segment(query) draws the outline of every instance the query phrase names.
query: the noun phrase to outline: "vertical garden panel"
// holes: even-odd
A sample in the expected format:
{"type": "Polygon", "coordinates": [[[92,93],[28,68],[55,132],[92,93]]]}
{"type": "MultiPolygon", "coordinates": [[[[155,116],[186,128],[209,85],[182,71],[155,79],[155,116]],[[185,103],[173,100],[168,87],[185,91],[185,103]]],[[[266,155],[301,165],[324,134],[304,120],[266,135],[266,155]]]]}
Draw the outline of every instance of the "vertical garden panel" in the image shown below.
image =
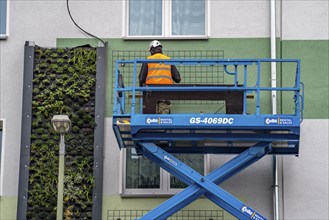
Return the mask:
{"type": "MultiPolygon", "coordinates": [[[[106,60],[106,48],[95,48],[85,45],[80,47],[70,48],[45,48],[33,46],[33,68],[28,67],[29,71],[25,71],[24,76],[31,81],[30,90],[24,88],[24,95],[21,150],[22,154],[20,170],[20,181],[18,212],[18,219],[56,219],[58,168],[59,135],[52,129],[51,119],[53,115],[66,114],[71,118],[72,128],[65,136],[66,147],[64,185],[64,219],[97,219],[101,217],[101,212],[97,207],[101,207],[102,189],[102,164],[103,144],[104,122],[104,80],[106,64],[100,60],[106,60]],[[26,120],[26,114],[30,111],[30,116],[26,120]],[[28,98],[32,93],[32,99],[28,98]]],[[[30,51],[32,47],[28,47],[25,51],[30,51]]]]}

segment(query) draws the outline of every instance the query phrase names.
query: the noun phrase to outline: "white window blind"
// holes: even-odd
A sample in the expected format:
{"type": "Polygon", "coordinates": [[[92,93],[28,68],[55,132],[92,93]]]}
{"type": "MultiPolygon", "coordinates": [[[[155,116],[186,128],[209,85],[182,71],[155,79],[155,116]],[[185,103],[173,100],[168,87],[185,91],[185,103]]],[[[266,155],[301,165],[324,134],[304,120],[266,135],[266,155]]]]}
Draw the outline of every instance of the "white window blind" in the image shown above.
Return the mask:
{"type": "Polygon", "coordinates": [[[208,0],[128,0],[125,5],[127,13],[126,14],[126,30],[125,37],[130,38],[203,38],[207,37],[208,7],[208,0]]]}

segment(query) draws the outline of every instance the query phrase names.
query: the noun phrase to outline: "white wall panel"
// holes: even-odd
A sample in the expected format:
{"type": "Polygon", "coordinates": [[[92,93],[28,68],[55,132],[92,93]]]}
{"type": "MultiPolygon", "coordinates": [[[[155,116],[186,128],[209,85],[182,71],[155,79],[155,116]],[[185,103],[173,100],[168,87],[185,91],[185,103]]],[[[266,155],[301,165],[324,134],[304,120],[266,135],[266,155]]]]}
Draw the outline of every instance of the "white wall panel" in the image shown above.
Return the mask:
{"type": "MultiPolygon", "coordinates": [[[[272,209],[272,193],[273,195],[272,186],[272,174],[273,176],[272,167],[272,156],[266,155],[261,159],[232,177],[220,185],[224,189],[231,194],[243,201],[247,205],[268,218],[272,218],[273,214],[272,209]]],[[[215,169],[221,166],[221,165],[235,157],[236,155],[232,156],[224,155],[211,155],[211,170],[215,169]]]]}
{"type": "Polygon", "coordinates": [[[270,37],[270,1],[210,1],[210,7],[211,11],[210,18],[210,29],[211,37],[216,38],[231,38],[270,37]]]}
{"type": "Polygon", "coordinates": [[[282,1],[282,39],[285,40],[329,40],[329,1],[319,0],[310,0],[306,1],[294,0],[289,1],[282,1]]]}
{"type": "Polygon", "coordinates": [[[328,201],[329,197],[328,188],[328,150],[329,146],[328,142],[329,138],[329,120],[313,120],[309,119],[303,121],[301,128],[301,144],[299,157],[284,157],[283,164],[284,197],[284,219],[329,219],[328,209],[329,205],[328,201]]]}

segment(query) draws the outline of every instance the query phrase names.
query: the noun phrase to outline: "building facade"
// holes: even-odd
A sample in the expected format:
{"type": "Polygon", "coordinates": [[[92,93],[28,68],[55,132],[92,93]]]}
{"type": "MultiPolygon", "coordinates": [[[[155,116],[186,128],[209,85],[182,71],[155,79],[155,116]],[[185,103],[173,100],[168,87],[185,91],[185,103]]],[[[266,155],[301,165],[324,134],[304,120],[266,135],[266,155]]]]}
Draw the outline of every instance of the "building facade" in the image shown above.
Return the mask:
{"type": "MultiPolygon", "coordinates": [[[[69,1],[69,11],[65,1],[17,1],[1,0],[0,21],[0,136],[0,219],[15,219],[17,210],[19,174],[21,118],[22,111],[24,51],[25,41],[34,41],[37,45],[45,47],[72,47],[84,44],[98,45],[98,40],[87,36],[76,27],[70,18],[69,12],[83,29],[108,42],[108,74],[106,78],[106,105],[103,186],[103,197],[102,218],[107,220],[112,210],[149,210],[177,191],[165,189],[165,194],[154,190],[130,191],[124,184],[125,177],[123,164],[126,153],[119,150],[112,129],[112,105],[113,59],[120,58],[120,51],[147,51],[149,42],[155,38],[161,40],[165,50],[172,51],[223,51],[221,56],[225,58],[271,58],[271,1],[183,1],[183,6],[177,1],[143,1],[140,6],[137,1],[69,1]]],[[[305,100],[304,119],[301,126],[300,156],[279,156],[280,219],[328,219],[328,177],[329,89],[329,2],[320,0],[310,1],[283,1],[275,1],[275,26],[276,58],[301,58],[301,80],[305,85],[305,100]]],[[[268,156],[222,184],[223,188],[249,205],[270,218],[273,218],[273,158],[268,156]]],[[[207,155],[204,161],[206,171],[211,171],[232,157],[227,155],[207,155]]],[[[218,208],[205,198],[201,198],[184,209],[189,210],[200,210],[214,209],[218,208]]],[[[280,76],[281,83],[285,83],[284,76],[280,76]]],[[[280,103],[278,108],[284,108],[285,103],[280,103]]],[[[170,176],[162,177],[168,183],[170,176]]],[[[224,214],[224,219],[229,219],[230,215],[224,214]]]]}

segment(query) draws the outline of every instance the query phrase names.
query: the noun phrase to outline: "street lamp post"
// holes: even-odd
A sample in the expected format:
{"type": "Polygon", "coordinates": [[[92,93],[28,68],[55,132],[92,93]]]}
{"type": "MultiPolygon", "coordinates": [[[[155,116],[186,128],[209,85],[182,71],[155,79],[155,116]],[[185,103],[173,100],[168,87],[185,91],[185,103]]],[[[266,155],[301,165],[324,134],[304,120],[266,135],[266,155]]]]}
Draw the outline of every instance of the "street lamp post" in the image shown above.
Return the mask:
{"type": "Polygon", "coordinates": [[[67,115],[54,115],[51,121],[54,129],[56,132],[60,134],[59,156],[59,161],[58,182],[58,187],[57,208],[57,220],[63,219],[63,205],[64,185],[64,174],[65,154],[65,144],[64,137],[65,133],[69,131],[71,125],[71,121],[67,115]]]}

